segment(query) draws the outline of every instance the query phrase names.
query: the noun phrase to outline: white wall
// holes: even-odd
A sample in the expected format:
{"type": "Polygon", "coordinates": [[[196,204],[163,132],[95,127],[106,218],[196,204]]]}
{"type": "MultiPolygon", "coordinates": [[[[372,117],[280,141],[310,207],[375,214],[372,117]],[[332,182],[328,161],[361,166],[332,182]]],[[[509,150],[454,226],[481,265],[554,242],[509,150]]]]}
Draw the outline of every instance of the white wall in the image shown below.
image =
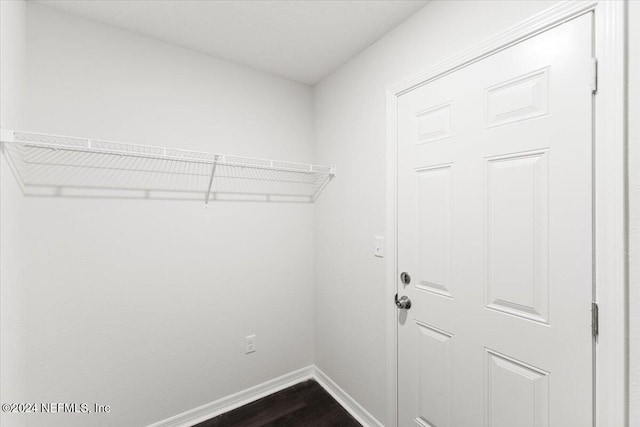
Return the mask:
{"type": "Polygon", "coordinates": [[[373,256],[373,237],[385,231],[385,209],[386,127],[385,92],[387,87],[493,35],[550,6],[554,2],[454,1],[434,1],[315,87],[316,147],[316,162],[336,162],[339,176],[316,203],[316,303],[316,364],[378,419],[387,423],[386,398],[385,313],[387,303],[384,288],[384,260],[373,256]]]}
{"type": "Polygon", "coordinates": [[[640,427],[640,119],[640,2],[632,0],[629,4],[629,67],[628,71],[629,89],[629,109],[628,113],[629,139],[629,210],[630,222],[629,226],[630,234],[629,248],[630,252],[629,264],[630,286],[630,365],[631,374],[630,379],[630,427],[640,427]]]}
{"type": "MultiPolygon", "coordinates": [[[[25,402],[25,362],[24,344],[25,332],[24,328],[23,293],[21,277],[23,254],[22,225],[22,196],[3,154],[0,158],[0,344],[0,402],[25,402]]],[[[25,5],[24,1],[4,2],[0,3],[0,127],[22,127],[22,98],[25,45],[25,5]]],[[[24,426],[26,421],[24,415],[1,412],[0,417],[0,424],[8,426],[24,426]]]]}
{"type": "MultiPolygon", "coordinates": [[[[24,203],[25,241],[28,256],[25,274],[28,382],[28,401],[93,402],[112,405],[109,415],[46,415],[32,415],[28,426],[139,426],[158,421],[313,363],[313,205],[307,204],[252,202],[213,202],[205,209],[202,201],[178,201],[26,197],[24,203]],[[244,355],[244,336],[257,334],[257,353],[244,355]]],[[[304,162],[313,160],[312,95],[311,88],[143,37],[61,13],[35,3],[27,6],[27,55],[26,130],[304,162]]]]}

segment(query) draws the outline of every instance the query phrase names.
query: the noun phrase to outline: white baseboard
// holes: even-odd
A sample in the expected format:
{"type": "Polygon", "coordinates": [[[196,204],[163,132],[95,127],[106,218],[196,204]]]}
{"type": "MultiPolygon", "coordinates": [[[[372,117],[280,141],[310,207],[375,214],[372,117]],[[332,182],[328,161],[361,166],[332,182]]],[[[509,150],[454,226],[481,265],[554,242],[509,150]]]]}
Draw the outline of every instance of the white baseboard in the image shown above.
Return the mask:
{"type": "Polygon", "coordinates": [[[385,427],[381,423],[360,405],[323,372],[315,366],[309,366],[236,393],[147,426],[150,427],[189,427],[267,396],[306,380],[313,379],[320,385],[359,422],[365,427],[385,427]]]}
{"type": "Polygon", "coordinates": [[[314,366],[313,369],[313,377],[325,390],[359,422],[365,427],[384,427],[382,424],[346,392],[341,388],[322,371],[318,367],[314,366]]]}
{"type": "Polygon", "coordinates": [[[292,372],[239,392],[182,413],[172,417],[155,423],[147,427],[189,427],[229,411],[237,408],[306,380],[313,378],[314,366],[309,366],[293,372],[292,372]]]}

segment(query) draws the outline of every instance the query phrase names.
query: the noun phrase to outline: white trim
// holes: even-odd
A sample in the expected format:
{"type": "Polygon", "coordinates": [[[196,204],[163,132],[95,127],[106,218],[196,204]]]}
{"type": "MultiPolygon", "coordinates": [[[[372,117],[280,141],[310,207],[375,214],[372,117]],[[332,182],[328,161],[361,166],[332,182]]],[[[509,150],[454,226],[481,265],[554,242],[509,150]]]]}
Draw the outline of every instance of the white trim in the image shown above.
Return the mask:
{"type": "Polygon", "coordinates": [[[365,427],[385,427],[381,423],[322,371],[314,365],[306,367],[239,392],[152,424],[146,427],[189,427],[255,401],[306,380],[313,379],[329,393],[343,408],[365,427]]]}
{"type": "Polygon", "coordinates": [[[594,9],[599,2],[596,0],[588,0],[586,1],[567,1],[561,2],[492,37],[469,49],[463,51],[446,59],[432,67],[396,84],[390,86],[386,91],[394,95],[398,96],[417,87],[428,83],[441,77],[485,58],[546,30],[561,24],[569,20],[594,9]]]}
{"type": "Polygon", "coordinates": [[[600,309],[600,336],[596,349],[596,377],[595,426],[600,427],[626,427],[628,423],[627,329],[626,296],[627,287],[626,252],[626,187],[625,82],[626,2],[589,0],[561,2],[486,41],[446,60],[427,70],[389,87],[387,91],[387,258],[386,269],[388,388],[388,427],[397,427],[397,311],[392,303],[397,284],[397,98],[404,93],[480,60],[589,11],[595,11],[595,49],[599,65],[598,94],[595,98],[595,213],[595,266],[596,294],[600,309]]]}
{"type": "Polygon", "coordinates": [[[346,392],[341,388],[322,371],[316,367],[314,369],[314,379],[348,412],[360,423],[365,427],[384,427],[383,425],[346,392]]]}
{"type": "Polygon", "coordinates": [[[147,427],[189,427],[224,413],[242,406],[306,380],[313,378],[314,370],[314,366],[309,366],[293,372],[292,372],[239,392],[182,413],[150,425],[147,427]]]}
{"type": "Polygon", "coordinates": [[[387,381],[387,427],[397,427],[397,334],[398,310],[392,302],[397,292],[398,263],[397,248],[397,138],[397,92],[387,91],[387,180],[386,193],[387,197],[386,206],[386,242],[385,285],[386,311],[387,381]]]}
{"type": "Polygon", "coordinates": [[[598,87],[595,102],[595,248],[596,255],[595,262],[596,299],[599,306],[599,337],[596,349],[596,427],[628,426],[628,404],[627,287],[628,283],[626,251],[627,220],[626,151],[626,2],[601,1],[596,9],[595,24],[595,53],[598,60],[598,87]]]}

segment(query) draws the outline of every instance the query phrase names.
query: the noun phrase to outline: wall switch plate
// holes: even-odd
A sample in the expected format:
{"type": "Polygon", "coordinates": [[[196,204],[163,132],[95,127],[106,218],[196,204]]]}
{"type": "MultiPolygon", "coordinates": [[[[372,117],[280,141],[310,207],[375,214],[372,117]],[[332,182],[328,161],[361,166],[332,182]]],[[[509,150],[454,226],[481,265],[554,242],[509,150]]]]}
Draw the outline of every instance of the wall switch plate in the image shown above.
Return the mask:
{"type": "Polygon", "coordinates": [[[245,354],[247,354],[252,353],[256,351],[255,340],[256,338],[255,333],[254,335],[250,335],[245,337],[245,354]]]}
{"type": "Polygon", "coordinates": [[[375,236],[374,239],[374,256],[379,257],[384,257],[384,237],[380,236],[375,236]]]}

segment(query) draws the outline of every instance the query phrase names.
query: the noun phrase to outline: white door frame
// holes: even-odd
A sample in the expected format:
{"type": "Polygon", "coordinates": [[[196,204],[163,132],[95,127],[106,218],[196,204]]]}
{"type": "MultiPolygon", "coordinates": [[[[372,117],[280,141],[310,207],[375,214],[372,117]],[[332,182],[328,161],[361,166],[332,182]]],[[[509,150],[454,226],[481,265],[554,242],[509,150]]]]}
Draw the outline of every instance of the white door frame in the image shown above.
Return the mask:
{"type": "Polygon", "coordinates": [[[387,383],[388,427],[397,427],[397,319],[398,311],[392,302],[397,289],[397,102],[400,95],[439,78],[585,13],[594,11],[595,27],[595,56],[598,60],[598,88],[594,103],[595,119],[594,146],[594,254],[594,282],[596,301],[599,306],[599,333],[595,353],[595,427],[628,427],[627,302],[626,218],[626,91],[626,1],[588,0],[562,2],[489,39],[387,89],[387,172],[386,229],[388,246],[386,264],[386,303],[388,372],[387,383]]]}

